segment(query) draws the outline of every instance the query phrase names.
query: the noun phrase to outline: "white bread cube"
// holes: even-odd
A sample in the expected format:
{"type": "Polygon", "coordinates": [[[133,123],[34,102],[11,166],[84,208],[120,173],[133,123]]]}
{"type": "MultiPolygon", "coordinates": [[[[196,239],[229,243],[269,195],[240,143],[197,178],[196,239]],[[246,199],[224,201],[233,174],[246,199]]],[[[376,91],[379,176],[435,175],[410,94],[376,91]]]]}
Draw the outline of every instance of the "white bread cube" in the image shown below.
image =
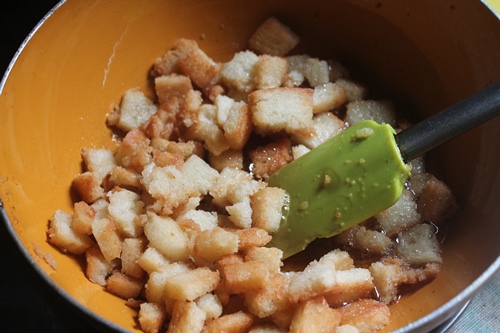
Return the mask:
{"type": "Polygon", "coordinates": [[[246,197],[241,201],[234,204],[230,206],[226,206],[226,210],[229,215],[229,219],[236,227],[248,229],[252,226],[252,210],[249,197],[246,197]]]}
{"type": "Polygon", "coordinates": [[[292,146],[292,152],[293,160],[295,160],[309,152],[311,149],[301,144],[296,145],[292,146]]]}
{"type": "Polygon", "coordinates": [[[396,255],[404,260],[412,266],[421,266],[430,263],[442,263],[442,259],[440,253],[439,243],[435,233],[435,228],[428,224],[418,224],[408,230],[401,232],[398,237],[398,241],[395,246],[396,255]]]}
{"type": "Polygon", "coordinates": [[[206,267],[197,267],[197,268],[172,276],[166,281],[165,288],[165,293],[166,297],[179,301],[192,301],[202,296],[215,290],[220,281],[220,276],[218,271],[213,271],[206,267]]]}
{"type": "Polygon", "coordinates": [[[456,203],[451,189],[443,182],[432,176],[425,183],[425,187],[422,189],[421,194],[418,200],[418,205],[417,209],[424,220],[428,220],[439,226],[447,219],[457,212],[458,207],[456,203]]]}
{"type": "Polygon", "coordinates": [[[119,110],[120,116],[117,127],[127,132],[138,127],[156,113],[157,109],[156,105],[138,89],[134,88],[126,91],[122,97],[119,110]]]}
{"type": "Polygon", "coordinates": [[[97,245],[93,245],[85,252],[86,264],[86,269],[85,273],[88,279],[92,282],[102,286],[106,286],[106,279],[113,270],[113,265],[108,262],[103,256],[101,251],[97,245]]]}
{"type": "Polygon", "coordinates": [[[385,123],[390,125],[394,127],[396,126],[396,117],[395,110],[393,105],[390,101],[386,100],[364,100],[351,102],[347,105],[347,110],[346,114],[345,121],[351,125],[353,125],[363,120],[369,119],[381,124],[385,123]]]}
{"type": "Polygon", "coordinates": [[[177,262],[170,264],[163,267],[159,270],[155,271],[150,274],[145,286],[145,293],[147,301],[152,303],[164,305],[166,310],[170,313],[173,305],[173,301],[165,299],[165,287],[167,282],[171,277],[176,275],[187,271],[191,269],[191,267],[183,263],[177,262]]]}
{"type": "Polygon", "coordinates": [[[335,287],[324,295],[329,305],[334,308],[342,306],[345,304],[364,298],[369,298],[374,288],[373,279],[369,270],[362,268],[354,268],[347,270],[336,270],[336,280],[337,282],[335,287]]]}
{"type": "Polygon", "coordinates": [[[321,295],[331,290],[335,287],[336,283],[335,265],[334,265],[333,261],[326,257],[322,257],[319,261],[313,261],[307,265],[307,267],[302,271],[291,276],[288,290],[289,298],[292,303],[296,303],[307,300],[316,296],[321,295]]]}
{"type": "Polygon", "coordinates": [[[218,215],[214,212],[210,212],[202,210],[191,209],[187,211],[177,219],[178,221],[186,219],[190,219],[198,225],[201,231],[210,230],[214,229],[218,224],[218,215]]]}
{"type": "Polygon", "coordinates": [[[345,127],[345,123],[332,113],[328,112],[323,112],[325,113],[316,114],[313,118],[311,129],[312,134],[308,134],[300,133],[293,135],[293,139],[296,143],[301,144],[305,146],[310,149],[313,149],[341,132],[345,127]]]}
{"type": "Polygon", "coordinates": [[[271,234],[275,232],[279,229],[281,223],[283,211],[287,198],[286,191],[280,188],[274,187],[267,187],[259,190],[251,196],[252,218],[254,228],[255,227],[263,229],[271,234]]]}
{"type": "Polygon", "coordinates": [[[154,247],[147,247],[147,248],[137,261],[137,264],[150,275],[155,271],[160,270],[172,262],[169,260],[154,247]]]}
{"type": "Polygon", "coordinates": [[[136,193],[125,189],[115,188],[115,189],[107,193],[109,201],[108,210],[109,214],[116,223],[121,233],[126,237],[137,237],[142,234],[142,227],[138,222],[138,215],[142,214],[143,212],[144,203],[140,200],[140,196],[136,193]]]}
{"type": "Polygon", "coordinates": [[[256,325],[252,327],[248,333],[285,333],[288,331],[271,324],[262,324],[260,325],[256,325]]]}
{"type": "Polygon", "coordinates": [[[347,251],[343,251],[339,249],[335,249],[325,254],[320,260],[325,262],[328,261],[332,263],[335,267],[336,270],[349,270],[353,268],[354,268],[354,261],[351,257],[347,251]]]}
{"type": "Polygon", "coordinates": [[[205,313],[205,320],[211,320],[217,318],[221,316],[223,311],[223,307],[219,299],[214,293],[208,293],[196,299],[196,303],[200,309],[202,309],[205,313]]]}
{"type": "Polygon", "coordinates": [[[140,181],[140,175],[132,170],[124,168],[121,166],[117,166],[110,170],[109,175],[109,182],[115,186],[118,186],[123,188],[128,187],[128,188],[132,187],[142,189],[142,185],[140,181]]]}
{"type": "Polygon", "coordinates": [[[209,164],[215,169],[220,172],[225,168],[243,169],[243,154],[241,150],[235,150],[229,149],[217,156],[213,155],[214,154],[209,154],[209,164]]]}
{"type": "Polygon", "coordinates": [[[226,168],[221,171],[220,176],[213,188],[209,192],[214,198],[214,204],[223,207],[236,203],[241,202],[248,198],[260,189],[264,187],[263,183],[255,180],[252,177],[248,172],[233,168],[226,168]]]}
{"type": "Polygon", "coordinates": [[[138,319],[140,326],[141,330],[147,333],[158,333],[160,330],[166,318],[166,313],[164,309],[158,304],[146,302],[141,304],[138,314],[138,319]]]}
{"type": "Polygon", "coordinates": [[[269,275],[269,279],[264,288],[250,290],[244,291],[244,303],[251,313],[260,318],[266,318],[278,311],[289,308],[289,304],[286,291],[288,283],[287,279],[282,273],[274,273],[269,275]]]}
{"type": "Polygon", "coordinates": [[[288,70],[288,62],[286,58],[273,56],[265,54],[259,56],[259,59],[256,65],[255,72],[255,77],[257,89],[262,89],[275,88],[279,87],[284,83],[287,78],[288,70]]]}
{"type": "Polygon", "coordinates": [[[119,258],[122,250],[122,240],[118,231],[116,225],[114,221],[108,218],[100,218],[94,220],[92,227],[92,232],[96,241],[100,248],[103,255],[107,261],[111,263],[114,259],[119,258]]]}
{"type": "Polygon", "coordinates": [[[282,260],[283,256],[283,251],[277,248],[273,247],[250,247],[246,252],[245,261],[258,261],[263,263],[271,273],[279,273],[283,264],[282,260]]]}
{"type": "Polygon", "coordinates": [[[173,219],[169,217],[161,217],[154,213],[148,213],[147,215],[148,219],[144,227],[144,232],[150,242],[150,246],[154,247],[168,259],[174,261],[183,261],[189,258],[189,240],[187,235],[173,219]]]}
{"type": "Polygon", "coordinates": [[[272,89],[258,90],[252,92],[249,96],[249,101],[255,127],[257,131],[261,133],[285,131],[289,133],[293,133],[301,130],[305,130],[312,124],[313,108],[313,102],[312,97],[313,93],[313,89],[307,88],[293,88],[281,87],[272,89]]]}
{"type": "Polygon", "coordinates": [[[313,111],[315,114],[333,110],[338,108],[343,105],[346,101],[346,95],[344,90],[339,84],[329,82],[324,84],[315,86],[313,96],[313,111]]]}
{"type": "Polygon", "coordinates": [[[182,102],[189,91],[193,89],[191,81],[187,76],[175,74],[170,74],[156,77],[154,81],[154,85],[156,94],[158,98],[159,105],[161,106],[166,103],[170,102],[172,98],[176,98],[181,104],[182,102]]]}
{"type": "Polygon", "coordinates": [[[194,245],[192,251],[192,256],[195,258],[196,262],[203,263],[211,263],[218,260],[227,255],[238,252],[239,239],[237,235],[219,227],[216,227],[210,230],[206,230],[197,235],[194,241],[194,245]]]}
{"type": "Polygon", "coordinates": [[[145,272],[142,268],[138,263],[139,258],[143,255],[147,244],[147,240],[143,238],[126,238],[122,243],[122,250],[121,257],[122,271],[123,273],[135,278],[140,279],[144,276],[145,272]]]}
{"type": "Polygon", "coordinates": [[[211,153],[215,155],[219,155],[230,148],[229,144],[226,139],[222,129],[217,124],[217,110],[215,105],[209,104],[203,104],[198,110],[193,124],[189,129],[187,135],[189,139],[198,140],[203,142],[206,149],[211,153]]]}
{"type": "Polygon", "coordinates": [[[335,83],[341,87],[344,91],[346,96],[347,103],[348,102],[358,101],[366,99],[367,95],[367,89],[362,85],[353,81],[349,80],[345,78],[341,78],[335,81],[335,83]]]}
{"type": "Polygon", "coordinates": [[[254,320],[253,316],[251,314],[241,311],[229,314],[226,314],[215,319],[207,322],[202,332],[205,333],[219,333],[223,332],[228,333],[234,333],[247,332],[253,324],[254,320]]]}
{"type": "Polygon", "coordinates": [[[248,41],[248,44],[250,48],[262,54],[266,54],[274,56],[284,56],[294,48],[300,41],[300,37],[287,26],[275,17],[270,17],[261,24],[254,32],[248,41]]]}
{"type": "Polygon", "coordinates": [[[233,56],[232,60],[224,64],[221,74],[225,84],[237,90],[238,91],[248,93],[255,89],[255,83],[254,79],[255,75],[255,68],[259,58],[256,54],[251,51],[240,51],[233,56]]]}
{"type": "Polygon", "coordinates": [[[366,229],[363,225],[356,232],[354,236],[353,243],[354,246],[359,249],[370,252],[370,253],[385,254],[390,252],[392,248],[392,240],[385,234],[379,231],[366,229]]]}
{"type": "Polygon", "coordinates": [[[181,167],[180,170],[182,172],[184,179],[189,180],[191,187],[195,189],[200,195],[205,195],[208,193],[209,189],[213,187],[217,181],[219,177],[218,171],[214,169],[207,163],[202,159],[196,155],[191,155],[185,162],[181,167]]]}
{"type": "Polygon", "coordinates": [[[304,77],[305,77],[311,87],[315,87],[327,84],[330,78],[329,67],[328,63],[324,60],[320,60],[316,58],[308,58],[305,63],[303,70],[304,77]]]}
{"type": "Polygon", "coordinates": [[[110,150],[102,148],[100,149],[95,149],[83,148],[81,152],[82,159],[88,171],[93,172],[97,178],[103,179],[116,165],[113,153],[110,150]]]}
{"type": "Polygon", "coordinates": [[[50,219],[47,234],[49,243],[57,247],[64,252],[69,252],[75,254],[82,254],[92,245],[92,241],[88,235],[75,232],[71,226],[72,222],[72,215],[62,210],[56,210],[50,219]]]}
{"type": "Polygon", "coordinates": [[[354,326],[347,324],[343,325],[341,325],[337,327],[335,333],[359,333],[359,330],[354,326]]]}
{"type": "Polygon", "coordinates": [[[202,331],[204,324],[206,315],[204,311],[198,307],[195,302],[191,302],[177,301],[173,307],[172,316],[167,331],[170,333],[198,333],[202,331]]]}
{"type": "Polygon", "coordinates": [[[408,189],[404,189],[401,196],[396,203],[387,209],[375,215],[377,222],[388,237],[392,237],[401,231],[409,228],[419,223],[421,217],[417,210],[417,205],[412,194],[408,189]]]}

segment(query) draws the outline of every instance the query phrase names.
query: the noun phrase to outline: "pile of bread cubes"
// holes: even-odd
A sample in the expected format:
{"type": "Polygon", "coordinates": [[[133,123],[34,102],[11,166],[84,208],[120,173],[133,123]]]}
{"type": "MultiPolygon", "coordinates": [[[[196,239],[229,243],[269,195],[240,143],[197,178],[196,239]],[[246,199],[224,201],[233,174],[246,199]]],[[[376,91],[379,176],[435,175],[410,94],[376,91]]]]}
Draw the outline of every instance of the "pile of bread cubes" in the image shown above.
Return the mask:
{"type": "Polygon", "coordinates": [[[322,60],[306,55],[287,55],[301,40],[291,29],[272,16],[258,27],[250,39],[247,50],[238,52],[226,63],[215,62],[192,40],[180,39],[161,57],[157,59],[151,70],[156,96],[152,100],[136,88],[126,91],[119,104],[107,117],[108,125],[124,133],[116,150],[83,148],[82,154],[85,170],[76,176],[72,185],[80,197],[71,214],[58,209],[49,221],[48,241],[62,251],[86,257],[86,277],[125,300],[127,305],[137,310],[137,318],[143,332],[376,332],[390,322],[389,304],[397,300],[401,286],[429,280],[439,272],[442,261],[434,225],[440,225],[456,208],[449,187],[425,171],[422,158],[412,162],[413,174],[400,200],[391,208],[333,238],[338,246],[299,270],[286,270],[280,249],[266,246],[280,225],[286,194],[281,188],[267,187],[266,178],[278,169],[296,159],[358,121],[370,119],[402,129],[409,124],[398,119],[391,103],[385,100],[369,100],[367,88],[349,78],[349,72],[336,60],[322,60]],[[371,260],[359,266],[351,252],[371,260]]]}

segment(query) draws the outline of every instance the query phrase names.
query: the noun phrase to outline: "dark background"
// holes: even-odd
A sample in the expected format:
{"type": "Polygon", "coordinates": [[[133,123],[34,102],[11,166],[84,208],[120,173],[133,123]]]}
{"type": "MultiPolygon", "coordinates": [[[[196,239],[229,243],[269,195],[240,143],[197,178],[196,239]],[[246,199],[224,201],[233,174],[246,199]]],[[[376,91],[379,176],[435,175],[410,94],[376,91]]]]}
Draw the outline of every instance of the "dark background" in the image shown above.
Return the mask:
{"type": "MultiPolygon", "coordinates": [[[[49,288],[45,281],[41,279],[18,249],[8,232],[2,220],[0,226],[0,332],[5,333],[45,332],[60,333],[101,332],[95,327],[90,325],[90,321],[77,314],[65,300],[49,288]]],[[[26,37],[40,21],[59,1],[53,0],[12,0],[3,2],[0,6],[0,72],[2,77],[17,50],[21,45],[26,37]]]]}

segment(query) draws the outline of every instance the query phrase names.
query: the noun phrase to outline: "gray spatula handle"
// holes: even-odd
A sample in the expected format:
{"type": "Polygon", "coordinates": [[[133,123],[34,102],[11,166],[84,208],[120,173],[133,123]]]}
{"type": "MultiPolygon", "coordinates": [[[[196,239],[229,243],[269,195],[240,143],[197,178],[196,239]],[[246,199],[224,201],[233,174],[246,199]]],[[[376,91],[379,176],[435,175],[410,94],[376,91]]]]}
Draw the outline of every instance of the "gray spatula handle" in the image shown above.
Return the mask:
{"type": "Polygon", "coordinates": [[[396,139],[404,161],[408,162],[447,141],[499,115],[500,115],[500,80],[462,101],[428,118],[397,134],[396,139]]]}

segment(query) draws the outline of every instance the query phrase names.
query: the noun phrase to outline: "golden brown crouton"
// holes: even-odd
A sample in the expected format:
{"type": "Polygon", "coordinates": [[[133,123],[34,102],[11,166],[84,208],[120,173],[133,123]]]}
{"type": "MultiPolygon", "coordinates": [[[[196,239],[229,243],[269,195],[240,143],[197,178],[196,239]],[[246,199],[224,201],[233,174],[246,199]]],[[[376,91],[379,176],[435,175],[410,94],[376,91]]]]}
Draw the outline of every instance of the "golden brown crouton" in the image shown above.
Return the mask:
{"type": "Polygon", "coordinates": [[[289,306],[286,289],[288,284],[287,278],[280,273],[274,273],[269,276],[268,282],[265,287],[265,288],[253,290],[249,290],[244,293],[245,304],[251,313],[260,318],[268,317],[277,311],[285,309],[289,306]]]}
{"type": "Polygon", "coordinates": [[[255,69],[255,76],[257,89],[262,89],[275,88],[280,87],[287,77],[288,69],[288,62],[285,58],[281,57],[272,56],[266,54],[260,55],[255,69]]]}
{"type": "Polygon", "coordinates": [[[340,324],[344,325],[348,324],[356,327],[360,333],[369,333],[376,332],[388,324],[390,319],[390,311],[388,306],[383,303],[370,299],[363,299],[338,309],[340,310],[341,316],[340,324]]]}
{"type": "Polygon", "coordinates": [[[112,262],[114,259],[119,258],[122,250],[122,240],[116,226],[115,222],[111,219],[104,217],[106,218],[99,218],[95,219],[92,228],[92,233],[98,244],[104,257],[105,257],[108,262],[112,262]]]}
{"type": "Polygon", "coordinates": [[[264,246],[271,241],[272,237],[263,229],[257,228],[251,227],[253,228],[238,229],[233,232],[238,236],[239,242],[238,246],[239,250],[245,250],[249,249],[253,247],[264,246]]]}
{"type": "Polygon", "coordinates": [[[49,227],[47,233],[49,243],[57,247],[63,251],[66,251],[75,254],[83,254],[93,243],[89,236],[86,234],[77,233],[72,227],[73,219],[72,215],[61,210],[56,210],[49,222],[49,227]]]}
{"type": "Polygon", "coordinates": [[[339,307],[345,304],[364,298],[369,298],[374,288],[373,280],[370,272],[368,269],[358,268],[354,268],[347,270],[336,270],[336,283],[335,287],[324,295],[328,303],[332,307],[339,307]]]}
{"type": "Polygon", "coordinates": [[[324,112],[322,113],[316,114],[313,118],[311,126],[309,131],[301,132],[297,133],[292,137],[294,142],[305,145],[308,149],[313,149],[333,137],[340,133],[345,127],[345,123],[332,113],[328,112],[324,112]]]}
{"type": "Polygon", "coordinates": [[[445,220],[457,212],[457,205],[450,189],[445,183],[432,176],[427,182],[417,202],[417,209],[424,220],[428,220],[437,225],[441,225],[445,220]]]}
{"type": "Polygon", "coordinates": [[[127,90],[124,94],[123,94],[119,110],[120,117],[116,125],[120,129],[127,132],[138,127],[152,116],[157,110],[157,106],[137,88],[127,90]]]}
{"type": "Polygon", "coordinates": [[[89,204],[93,203],[95,201],[104,196],[104,190],[101,186],[102,180],[95,174],[91,172],[87,171],[76,176],[73,180],[72,184],[78,194],[82,200],[89,204]]]}
{"type": "Polygon", "coordinates": [[[84,201],[74,203],[74,212],[72,221],[71,226],[77,233],[90,235],[92,232],[92,225],[94,218],[96,214],[95,210],[84,201]]]}
{"type": "Polygon", "coordinates": [[[118,186],[124,188],[131,188],[142,189],[142,185],[140,181],[140,175],[132,170],[124,168],[121,166],[115,166],[109,173],[109,178],[108,180],[111,186],[118,186]]]}
{"type": "Polygon", "coordinates": [[[239,239],[237,235],[218,227],[213,228],[215,229],[203,231],[194,238],[194,245],[192,250],[192,254],[196,261],[202,263],[209,263],[214,262],[229,254],[237,253],[238,249],[239,239]]]}
{"type": "Polygon", "coordinates": [[[204,333],[218,333],[222,332],[229,333],[246,333],[253,323],[254,320],[252,315],[241,311],[230,314],[227,314],[207,322],[206,325],[202,331],[204,333]]]}
{"type": "Polygon", "coordinates": [[[142,303],[139,310],[138,315],[138,320],[140,324],[141,329],[146,333],[158,333],[160,330],[166,318],[166,314],[164,309],[160,305],[153,303],[142,303]]]}
{"type": "Polygon", "coordinates": [[[275,232],[279,229],[281,222],[283,213],[283,209],[286,205],[287,195],[283,189],[275,187],[266,187],[253,194],[251,198],[252,216],[253,226],[264,230],[271,234],[275,232]]]}
{"type": "Polygon", "coordinates": [[[122,268],[121,268],[123,273],[135,278],[140,279],[144,277],[145,273],[143,269],[138,263],[139,258],[143,255],[147,244],[147,239],[143,237],[139,238],[127,238],[123,241],[122,246],[121,260],[122,268]]]}
{"type": "Polygon", "coordinates": [[[238,262],[226,264],[224,261],[219,261],[221,268],[221,272],[227,291],[232,294],[236,294],[252,290],[262,290],[269,281],[270,273],[266,266],[262,263],[257,261],[243,262],[238,262]]]}
{"type": "Polygon", "coordinates": [[[191,89],[193,89],[191,82],[189,78],[183,75],[173,74],[160,76],[155,78],[155,89],[158,101],[162,108],[165,103],[169,103],[172,98],[177,98],[180,104],[191,89]]]}
{"type": "Polygon", "coordinates": [[[275,17],[271,17],[265,21],[258,27],[250,38],[248,42],[250,48],[257,51],[262,54],[266,54],[274,56],[284,56],[294,48],[298,44],[300,40],[299,36],[275,17]]]}
{"type": "Polygon", "coordinates": [[[339,324],[341,319],[340,313],[330,307],[323,296],[318,296],[302,303],[298,307],[295,311],[292,322],[290,326],[290,333],[307,333],[312,332],[325,333],[334,332],[336,328],[339,324]]]}
{"type": "Polygon", "coordinates": [[[265,179],[282,167],[288,164],[292,160],[291,149],[291,141],[287,138],[283,138],[273,142],[272,142],[264,146],[258,147],[253,150],[249,153],[250,158],[253,164],[252,172],[256,177],[265,179]]]}
{"type": "Polygon", "coordinates": [[[99,285],[104,286],[106,285],[106,280],[108,276],[113,270],[113,265],[106,260],[102,254],[101,250],[96,244],[87,249],[85,255],[87,265],[85,274],[90,281],[99,285]]]}
{"type": "Polygon", "coordinates": [[[144,282],[139,279],[134,278],[123,273],[119,271],[115,271],[107,278],[106,290],[126,300],[130,298],[137,298],[142,290],[144,286],[144,282]]]}
{"type": "Polygon", "coordinates": [[[165,293],[166,297],[180,301],[192,301],[206,294],[215,290],[220,281],[220,276],[218,271],[212,271],[206,267],[197,267],[197,268],[172,276],[166,281],[165,288],[165,293]]]}
{"type": "Polygon", "coordinates": [[[201,332],[205,321],[205,314],[203,310],[199,308],[195,302],[191,302],[177,301],[173,308],[172,317],[167,330],[168,333],[189,333],[187,332],[197,333],[201,332]]]}
{"type": "Polygon", "coordinates": [[[234,150],[230,149],[223,152],[217,156],[209,153],[209,164],[215,169],[220,172],[225,168],[243,169],[243,155],[241,150],[234,150]]]}

